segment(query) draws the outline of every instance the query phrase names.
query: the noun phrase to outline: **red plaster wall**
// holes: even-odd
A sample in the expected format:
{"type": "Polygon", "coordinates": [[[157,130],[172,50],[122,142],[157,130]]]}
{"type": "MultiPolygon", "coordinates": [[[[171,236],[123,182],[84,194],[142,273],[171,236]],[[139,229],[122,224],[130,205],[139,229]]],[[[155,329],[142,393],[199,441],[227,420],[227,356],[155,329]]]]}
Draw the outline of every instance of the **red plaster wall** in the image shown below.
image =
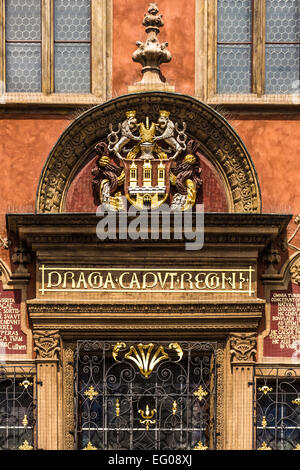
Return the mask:
{"type": "Polygon", "coordinates": [[[287,213],[298,214],[300,211],[300,191],[299,187],[300,167],[300,160],[299,156],[300,146],[300,120],[270,120],[250,119],[248,120],[231,121],[232,125],[244,142],[253,160],[258,176],[261,188],[263,204],[263,212],[268,213],[287,213]]]}
{"type": "MultiPolygon", "coordinates": [[[[168,48],[172,55],[172,61],[168,64],[162,64],[161,69],[169,84],[176,86],[176,92],[194,95],[195,29],[195,0],[189,0],[185,2],[181,0],[160,0],[158,4],[159,10],[162,15],[165,24],[158,37],[159,41],[169,43],[168,48]]],[[[114,0],[113,5],[113,78],[112,91],[113,97],[127,93],[128,86],[142,79],[141,65],[133,62],[131,58],[133,52],[137,49],[136,41],[144,42],[147,36],[142,22],[150,2],[146,0],[114,0]]]]}
{"type": "MultiPolygon", "coordinates": [[[[11,212],[20,213],[25,212],[34,212],[37,187],[42,169],[46,161],[48,154],[60,135],[69,123],[67,120],[58,118],[50,118],[40,117],[35,119],[17,118],[15,116],[12,118],[4,118],[0,119],[0,224],[0,236],[5,237],[6,235],[5,214],[11,212]]],[[[1,258],[8,262],[8,250],[1,249],[1,258]]]]}

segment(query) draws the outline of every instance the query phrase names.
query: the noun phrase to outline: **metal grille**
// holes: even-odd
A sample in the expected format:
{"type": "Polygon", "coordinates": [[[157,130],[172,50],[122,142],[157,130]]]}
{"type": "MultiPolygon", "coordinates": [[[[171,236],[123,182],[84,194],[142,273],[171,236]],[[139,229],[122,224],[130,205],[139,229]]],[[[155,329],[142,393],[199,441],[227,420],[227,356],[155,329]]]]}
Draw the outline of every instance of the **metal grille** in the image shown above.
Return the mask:
{"type": "Polygon", "coordinates": [[[285,369],[261,367],[255,369],[254,410],[254,418],[255,438],[254,449],[277,450],[292,450],[296,449],[300,450],[300,367],[285,369]]]}
{"type": "Polygon", "coordinates": [[[193,343],[136,343],[124,341],[116,343],[93,341],[79,341],[77,345],[75,386],[76,432],[76,449],[88,448],[106,450],[173,450],[203,448],[215,449],[216,433],[215,427],[216,405],[216,343],[201,342],[193,343]]]}
{"type": "Polygon", "coordinates": [[[252,51],[252,0],[218,0],[218,13],[217,58],[217,93],[251,93],[251,73],[252,51]]]}
{"type": "Polygon", "coordinates": [[[36,365],[22,365],[0,364],[0,450],[33,450],[37,445],[37,438],[36,415],[37,411],[36,402],[36,365]]]}

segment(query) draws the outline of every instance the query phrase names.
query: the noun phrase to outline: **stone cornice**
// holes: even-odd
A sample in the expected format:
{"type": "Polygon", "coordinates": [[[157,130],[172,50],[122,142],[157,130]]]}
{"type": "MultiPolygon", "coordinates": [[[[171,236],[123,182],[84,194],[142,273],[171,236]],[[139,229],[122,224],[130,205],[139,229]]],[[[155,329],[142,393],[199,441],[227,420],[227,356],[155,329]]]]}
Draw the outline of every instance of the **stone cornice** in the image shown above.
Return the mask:
{"type": "MultiPolygon", "coordinates": [[[[7,214],[7,223],[8,231],[12,232],[22,240],[30,244],[57,243],[88,243],[107,244],[107,242],[101,242],[96,236],[96,226],[100,219],[94,214],[76,214],[54,213],[52,214],[7,214]]],[[[273,239],[286,228],[291,218],[291,215],[271,214],[245,214],[223,213],[208,213],[204,215],[205,235],[205,244],[248,244],[264,246],[268,240],[273,239]]],[[[171,241],[157,240],[161,244],[169,245],[171,243],[179,246],[185,243],[172,240],[172,216],[171,219],[171,241]]],[[[152,239],[135,241],[134,244],[139,243],[150,245],[158,245],[152,239]]],[[[131,242],[127,241],[108,241],[112,244],[120,243],[127,244],[131,242]]]]}
{"type": "Polygon", "coordinates": [[[234,302],[181,304],[177,303],[167,304],[129,304],[113,303],[109,304],[91,303],[80,303],[46,302],[28,301],[27,305],[30,318],[34,329],[44,329],[59,330],[68,333],[76,331],[111,332],[117,332],[122,330],[147,332],[156,330],[160,331],[193,332],[206,333],[210,331],[217,334],[225,334],[231,331],[256,331],[264,311],[264,301],[233,303],[234,302]]]}

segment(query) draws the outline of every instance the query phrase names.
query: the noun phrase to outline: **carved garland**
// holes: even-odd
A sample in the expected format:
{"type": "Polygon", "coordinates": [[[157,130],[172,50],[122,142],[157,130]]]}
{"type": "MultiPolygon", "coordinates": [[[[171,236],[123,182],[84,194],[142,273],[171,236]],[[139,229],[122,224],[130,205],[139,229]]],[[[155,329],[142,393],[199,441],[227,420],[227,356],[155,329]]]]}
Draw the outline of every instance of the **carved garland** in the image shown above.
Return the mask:
{"type": "Polygon", "coordinates": [[[261,204],[259,188],[252,160],[242,142],[226,120],[215,111],[203,103],[193,98],[166,92],[144,92],[120,97],[98,106],[88,111],[75,120],[62,135],[49,156],[41,177],[38,191],[37,206],[37,213],[48,213],[63,212],[66,194],[71,182],[79,168],[87,161],[93,149],[98,142],[105,140],[110,124],[116,125],[124,119],[125,114],[128,109],[138,109],[138,119],[142,120],[146,114],[154,121],[160,109],[165,109],[172,114],[174,121],[186,122],[189,136],[200,144],[200,149],[218,170],[223,178],[230,202],[230,211],[237,212],[260,212],[261,204]]]}

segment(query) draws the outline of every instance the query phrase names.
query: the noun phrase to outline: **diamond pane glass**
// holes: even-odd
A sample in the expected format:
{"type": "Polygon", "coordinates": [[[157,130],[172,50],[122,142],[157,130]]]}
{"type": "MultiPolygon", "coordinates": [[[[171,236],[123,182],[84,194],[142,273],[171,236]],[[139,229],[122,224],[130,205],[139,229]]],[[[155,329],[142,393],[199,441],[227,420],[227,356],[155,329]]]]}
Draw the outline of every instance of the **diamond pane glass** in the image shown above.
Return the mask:
{"type": "Polygon", "coordinates": [[[218,41],[223,43],[232,42],[238,43],[245,42],[251,42],[252,34],[252,0],[218,0],[218,41]]]}
{"type": "Polygon", "coordinates": [[[9,92],[41,92],[41,48],[40,44],[6,44],[6,90],[9,92]]]}
{"type": "Polygon", "coordinates": [[[41,39],[41,0],[6,0],[5,4],[6,6],[6,26],[5,33],[7,41],[12,40],[24,41],[39,40],[41,39]]]}
{"type": "Polygon", "coordinates": [[[55,0],[55,41],[73,41],[90,40],[90,19],[91,15],[90,8],[90,0],[55,0]]]}
{"type": "Polygon", "coordinates": [[[299,0],[266,0],[266,42],[300,42],[300,4],[299,0]]]}
{"type": "Polygon", "coordinates": [[[270,94],[291,94],[295,91],[292,84],[299,80],[300,68],[299,64],[300,56],[300,45],[274,45],[266,45],[266,61],[265,93],[270,94]]]}
{"type": "Polygon", "coordinates": [[[55,91],[59,93],[90,93],[90,45],[82,44],[55,44],[55,91]]]}
{"type": "Polygon", "coordinates": [[[223,45],[218,45],[218,61],[217,66],[218,70],[217,77],[217,93],[251,93],[251,45],[237,45],[233,46],[223,45]]]}

